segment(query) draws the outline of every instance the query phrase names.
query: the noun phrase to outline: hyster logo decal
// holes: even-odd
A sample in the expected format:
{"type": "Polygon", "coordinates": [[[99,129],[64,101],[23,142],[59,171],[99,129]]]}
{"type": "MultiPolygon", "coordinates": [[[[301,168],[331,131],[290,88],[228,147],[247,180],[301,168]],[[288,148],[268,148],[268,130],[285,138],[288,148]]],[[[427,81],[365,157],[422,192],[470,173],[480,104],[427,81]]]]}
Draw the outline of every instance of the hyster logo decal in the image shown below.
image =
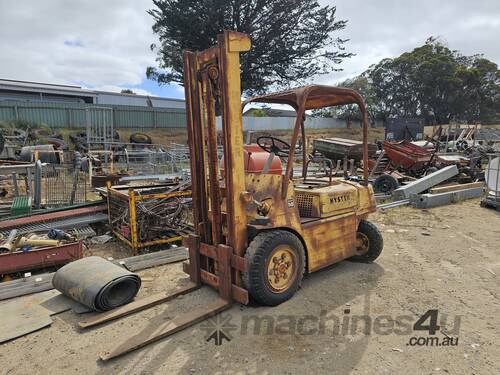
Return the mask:
{"type": "Polygon", "coordinates": [[[330,203],[339,203],[350,202],[351,200],[351,195],[349,194],[343,194],[345,195],[341,195],[335,196],[330,198],[330,203]]]}

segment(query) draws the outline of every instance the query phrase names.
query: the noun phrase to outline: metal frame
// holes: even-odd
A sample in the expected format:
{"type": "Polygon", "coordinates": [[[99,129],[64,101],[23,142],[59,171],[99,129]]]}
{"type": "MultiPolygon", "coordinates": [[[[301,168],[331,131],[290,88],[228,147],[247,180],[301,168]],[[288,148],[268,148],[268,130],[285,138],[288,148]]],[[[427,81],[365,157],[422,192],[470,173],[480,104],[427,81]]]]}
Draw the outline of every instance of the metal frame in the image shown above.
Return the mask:
{"type": "Polygon", "coordinates": [[[113,187],[108,184],[107,189],[107,197],[109,224],[114,235],[120,240],[126,244],[137,254],[140,249],[156,245],[169,244],[181,241],[183,234],[187,236],[188,232],[182,233],[176,233],[167,238],[160,238],[160,239],[142,242],[139,239],[137,224],[136,206],[137,202],[153,199],[160,199],[178,197],[188,197],[192,194],[190,191],[149,194],[140,194],[133,188],[128,188],[126,193],[117,187],[113,187]],[[114,225],[114,221],[119,214],[114,209],[115,202],[120,202],[124,204],[128,211],[128,219],[130,233],[128,237],[114,225]]]}
{"type": "Polygon", "coordinates": [[[105,107],[85,107],[86,123],[86,128],[87,144],[90,150],[92,144],[101,143],[105,145],[105,148],[109,147],[109,143],[113,143],[114,139],[113,116],[113,108],[105,107]]]}
{"type": "Polygon", "coordinates": [[[362,147],[363,155],[363,183],[368,186],[368,115],[363,98],[354,90],[350,89],[319,85],[310,85],[278,93],[260,96],[249,99],[243,102],[242,109],[249,103],[285,104],[290,106],[295,109],[297,114],[288,157],[288,161],[286,171],[282,183],[282,198],[285,198],[288,185],[293,176],[293,162],[298,139],[300,134],[304,142],[302,149],[303,170],[302,179],[306,178],[306,170],[305,163],[307,159],[307,147],[305,133],[304,119],[305,111],[313,109],[350,104],[357,104],[362,116],[363,136],[363,143],[362,147]]]}

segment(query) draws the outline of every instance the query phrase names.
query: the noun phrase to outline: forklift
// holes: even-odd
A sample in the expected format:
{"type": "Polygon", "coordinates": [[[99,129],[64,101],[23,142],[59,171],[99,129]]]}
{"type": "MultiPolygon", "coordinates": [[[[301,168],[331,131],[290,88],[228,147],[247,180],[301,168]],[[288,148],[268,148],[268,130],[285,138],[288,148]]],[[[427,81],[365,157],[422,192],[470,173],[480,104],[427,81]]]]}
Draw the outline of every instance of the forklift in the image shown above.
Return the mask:
{"type": "Polygon", "coordinates": [[[384,240],[377,228],[366,218],[377,209],[374,193],[368,182],[368,119],[363,98],[355,90],[318,85],[311,85],[273,94],[260,96],[241,102],[240,69],[240,53],[250,50],[251,42],[246,34],[227,31],[217,36],[217,46],[200,52],[183,52],[184,78],[191,170],[194,233],[183,240],[189,251],[189,262],[182,264],[190,279],[189,285],[171,294],[134,302],[85,323],[85,327],[97,324],[144,309],[207,285],[219,291],[219,297],[212,303],[179,316],[152,331],[135,335],[116,348],[101,355],[105,361],[170,335],[229,308],[234,301],[244,304],[251,302],[272,306],[285,302],[297,292],[306,273],[311,273],[346,259],[362,262],[372,262],[381,254],[384,240]],[[308,155],[304,123],[306,111],[320,108],[357,103],[363,117],[363,178],[357,181],[348,177],[333,177],[331,163],[324,176],[308,176],[309,165],[317,161],[308,155]],[[288,104],[297,112],[290,144],[275,137],[258,137],[257,142],[261,152],[243,147],[242,111],[249,103],[288,104]],[[221,114],[223,159],[219,158],[216,114],[221,114]],[[297,174],[296,160],[301,154],[302,165],[297,174]],[[297,147],[300,137],[303,147],[297,147]]]}

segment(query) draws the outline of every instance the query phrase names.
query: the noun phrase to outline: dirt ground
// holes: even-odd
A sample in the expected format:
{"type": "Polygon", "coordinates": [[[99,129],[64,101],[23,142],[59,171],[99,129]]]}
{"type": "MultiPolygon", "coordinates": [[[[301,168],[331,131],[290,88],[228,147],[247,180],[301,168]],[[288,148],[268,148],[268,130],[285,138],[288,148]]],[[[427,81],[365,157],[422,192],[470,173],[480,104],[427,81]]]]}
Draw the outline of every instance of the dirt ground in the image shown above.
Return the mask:
{"type": "MultiPolygon", "coordinates": [[[[54,324],[48,328],[0,346],[1,374],[83,374],[247,373],[290,374],[299,373],[334,374],[500,374],[499,356],[500,293],[500,213],[479,207],[478,199],[462,203],[424,211],[403,207],[377,213],[372,218],[383,233],[386,248],[374,264],[359,264],[346,261],[306,277],[302,288],[291,300],[275,308],[236,305],[218,317],[228,319],[228,324],[218,324],[231,340],[223,340],[220,346],[204,338],[211,333],[209,323],[202,323],[140,350],[107,362],[98,360],[98,354],[145,330],[150,331],[178,314],[187,312],[212,300],[216,294],[207,287],[171,302],[94,329],[79,331],[76,323],[87,316],[68,312],[53,316],[54,324]],[[434,336],[442,340],[447,336],[458,339],[457,346],[407,346],[412,337],[430,338],[429,331],[412,331],[413,323],[429,309],[437,309],[441,331],[434,336]],[[255,333],[255,318],[268,319],[255,333]],[[371,320],[372,324],[366,332],[364,323],[371,320]],[[335,322],[343,326],[335,332],[335,322]],[[269,323],[275,324],[268,332],[269,323]]],[[[179,263],[139,272],[144,281],[139,297],[174,288],[187,282],[179,263]]],[[[106,255],[101,248],[96,253],[106,255]]]]}

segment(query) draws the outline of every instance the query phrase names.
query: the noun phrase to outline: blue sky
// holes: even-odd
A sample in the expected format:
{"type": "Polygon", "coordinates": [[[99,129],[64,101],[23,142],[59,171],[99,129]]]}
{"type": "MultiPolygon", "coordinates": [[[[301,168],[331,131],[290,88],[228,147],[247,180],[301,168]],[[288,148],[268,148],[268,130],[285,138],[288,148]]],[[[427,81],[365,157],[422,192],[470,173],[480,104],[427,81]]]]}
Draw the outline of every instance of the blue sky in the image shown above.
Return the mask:
{"type": "Polygon", "coordinates": [[[184,99],[184,95],[179,86],[175,85],[165,85],[159,86],[156,82],[146,79],[138,85],[131,88],[139,88],[147,91],[153,94],[153,95],[172,98],[177,98],[184,99]]]}

